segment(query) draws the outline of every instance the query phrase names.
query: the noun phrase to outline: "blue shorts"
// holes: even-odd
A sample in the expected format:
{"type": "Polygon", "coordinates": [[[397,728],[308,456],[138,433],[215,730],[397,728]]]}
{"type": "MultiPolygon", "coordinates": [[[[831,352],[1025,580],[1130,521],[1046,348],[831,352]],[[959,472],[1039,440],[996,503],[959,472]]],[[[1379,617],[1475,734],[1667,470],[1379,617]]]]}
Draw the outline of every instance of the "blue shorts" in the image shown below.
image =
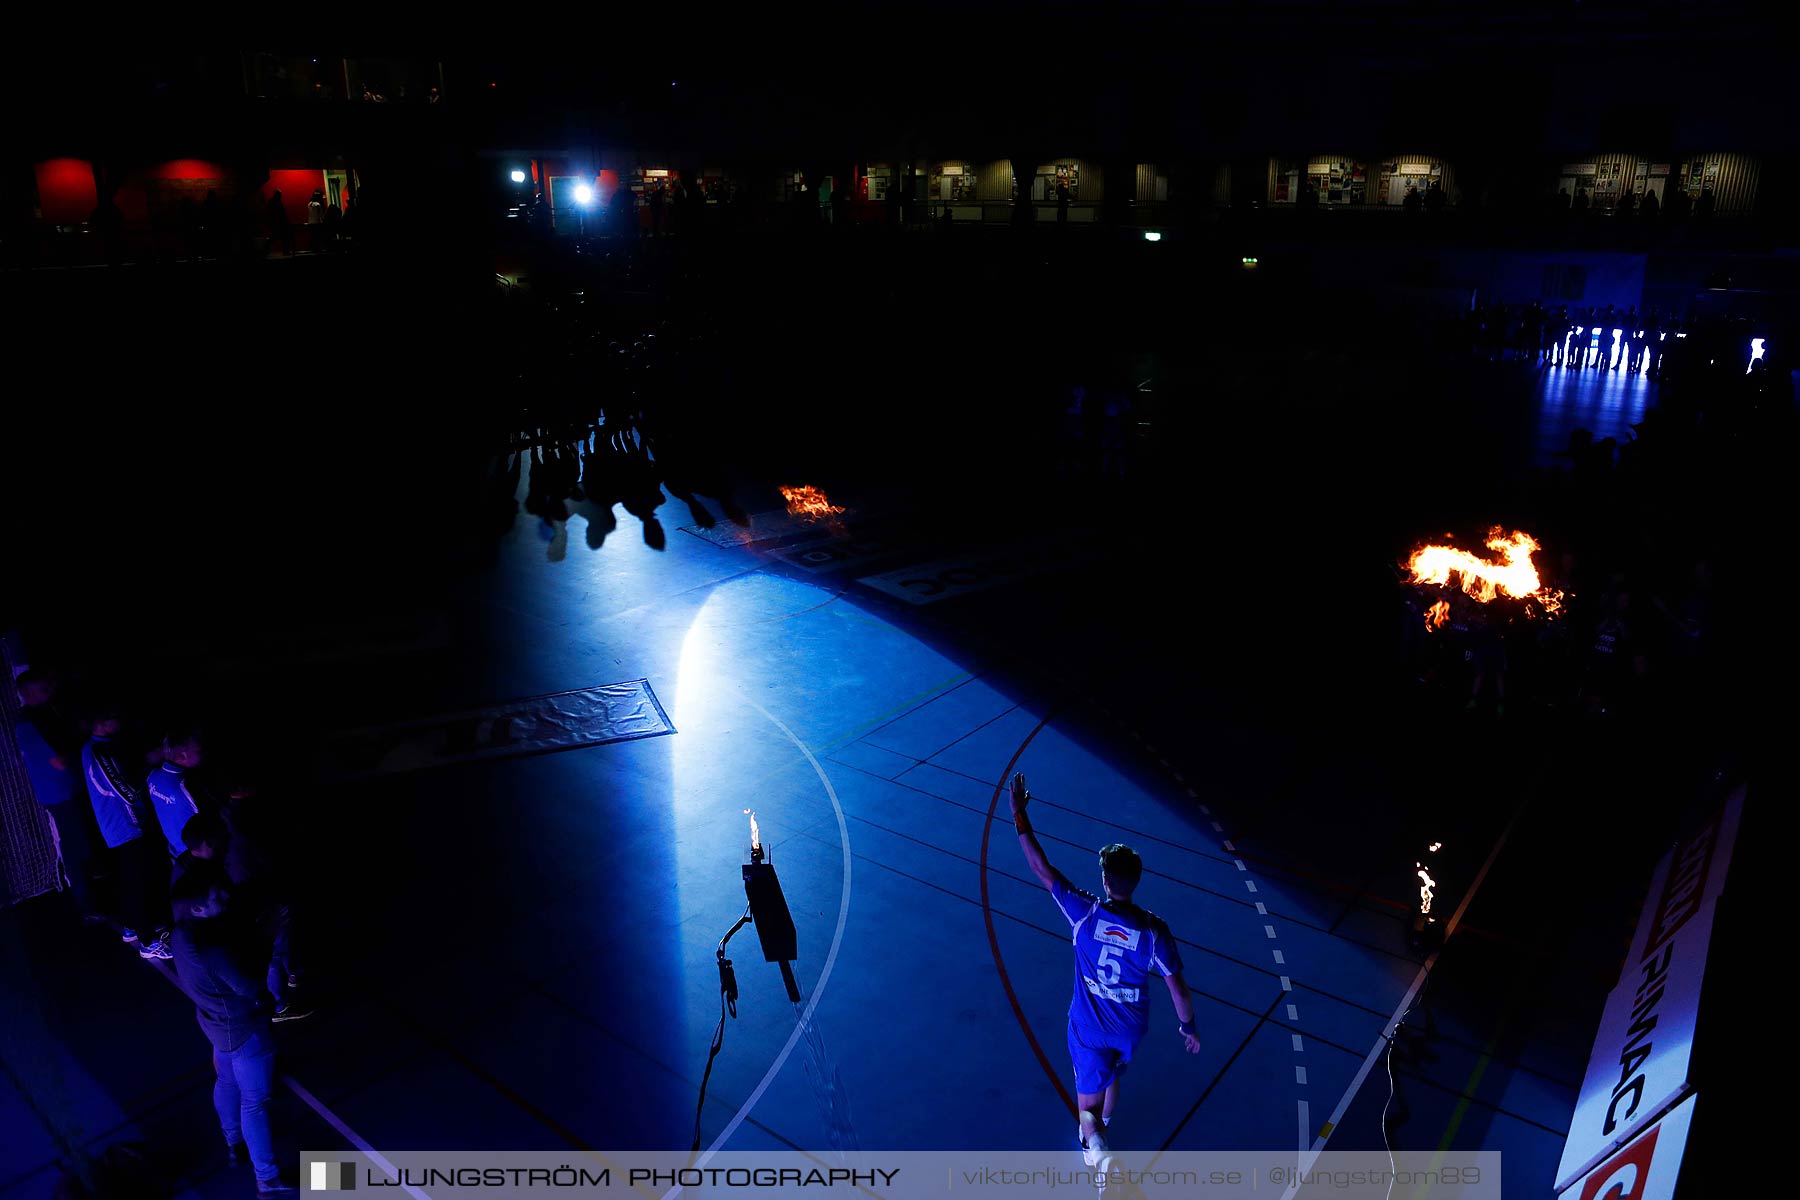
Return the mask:
{"type": "Polygon", "coordinates": [[[1073,1064],[1077,1091],[1086,1094],[1101,1093],[1124,1073],[1137,1045],[1142,1041],[1143,1033],[1110,1033],[1089,1027],[1079,1027],[1072,1018],[1068,1027],[1068,1047],[1073,1064]]]}

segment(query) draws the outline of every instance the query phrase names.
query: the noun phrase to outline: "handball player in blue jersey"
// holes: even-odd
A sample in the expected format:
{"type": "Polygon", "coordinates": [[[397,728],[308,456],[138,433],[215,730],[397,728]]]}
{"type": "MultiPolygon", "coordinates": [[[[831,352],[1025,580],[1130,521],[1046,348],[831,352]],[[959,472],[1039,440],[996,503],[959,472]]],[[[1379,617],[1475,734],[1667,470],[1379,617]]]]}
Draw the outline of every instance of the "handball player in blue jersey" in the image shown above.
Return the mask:
{"type": "Polygon", "coordinates": [[[1201,1049],[1176,941],[1161,918],[1133,904],[1131,898],[1143,871],[1140,857],[1129,847],[1115,843],[1099,851],[1103,899],[1075,887],[1060,871],[1050,865],[1031,828],[1027,812],[1030,796],[1022,773],[1011,780],[1011,808],[1021,847],[1032,872],[1047,887],[1071,927],[1075,961],[1074,993],[1069,1012],[1068,1041],[1076,1082],[1080,1142],[1088,1167],[1108,1168],[1107,1128],[1116,1104],[1120,1079],[1149,1027],[1148,983],[1153,975],[1163,977],[1179,1021],[1178,1031],[1189,1054],[1201,1049]]]}

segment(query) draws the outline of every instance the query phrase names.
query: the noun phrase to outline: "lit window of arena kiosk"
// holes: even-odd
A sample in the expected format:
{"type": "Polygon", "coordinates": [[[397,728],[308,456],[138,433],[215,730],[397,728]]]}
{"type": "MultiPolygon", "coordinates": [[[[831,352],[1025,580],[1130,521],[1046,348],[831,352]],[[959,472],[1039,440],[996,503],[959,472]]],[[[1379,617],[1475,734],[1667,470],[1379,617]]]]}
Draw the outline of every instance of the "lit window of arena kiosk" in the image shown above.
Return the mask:
{"type": "MultiPolygon", "coordinates": [[[[983,200],[1003,198],[982,194],[981,181],[982,171],[976,163],[965,160],[947,160],[930,165],[927,183],[927,197],[932,219],[941,219],[947,211],[953,220],[960,222],[977,222],[983,219],[983,200]]],[[[989,164],[989,174],[1002,165],[1010,172],[1010,164],[989,164]]]]}

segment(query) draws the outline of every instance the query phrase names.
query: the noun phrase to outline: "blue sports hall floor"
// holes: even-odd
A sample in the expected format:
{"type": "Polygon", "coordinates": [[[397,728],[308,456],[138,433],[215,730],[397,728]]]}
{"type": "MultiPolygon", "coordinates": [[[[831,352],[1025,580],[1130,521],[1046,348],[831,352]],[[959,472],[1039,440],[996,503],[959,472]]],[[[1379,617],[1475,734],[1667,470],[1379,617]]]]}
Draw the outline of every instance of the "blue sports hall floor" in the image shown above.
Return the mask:
{"type": "MultiPolygon", "coordinates": [[[[1470,471],[1551,463],[1575,425],[1624,440],[1656,385],[1513,364],[1472,371],[1466,420],[1392,415],[1386,451],[1336,450],[1327,480],[1276,505],[1249,494],[1227,460],[1256,458],[1273,489],[1317,471],[1327,451],[1292,451],[1283,418],[1248,417],[1254,383],[1226,378],[1215,400],[1216,455],[1169,499],[1068,487],[1013,501],[1000,463],[921,517],[918,493],[858,485],[851,467],[746,484],[740,525],[713,499],[663,505],[661,550],[622,509],[604,538],[580,504],[564,524],[521,515],[483,561],[428,604],[444,636],[312,660],[248,663],[322,703],[321,727],[348,729],[643,678],[656,693],[671,734],[294,788],[289,857],[307,876],[320,1011],[279,1029],[283,1075],[274,1117],[282,1156],[323,1149],[507,1148],[589,1154],[689,1146],[719,999],[714,947],[740,914],[752,808],[798,927],[799,1011],[747,928],[730,944],[742,993],[697,1115],[703,1148],[1065,1148],[1073,1131],[1065,1027],[1072,975],[1066,925],[1021,858],[1000,789],[1014,770],[1030,779],[1044,849],[1077,884],[1095,885],[1099,845],[1130,842],[1147,866],[1137,898],[1178,936],[1204,1049],[1181,1054],[1168,1001],[1154,994],[1152,1031],[1125,1078],[1112,1145],[1139,1162],[1171,1150],[1381,1149],[1383,1111],[1398,1148],[1501,1150],[1509,1196],[1547,1196],[1602,999],[1629,933],[1645,859],[1591,867],[1577,937],[1565,930],[1570,812],[1627,798],[1646,776],[1598,766],[1544,717],[1427,713],[1363,679],[1363,640],[1333,631],[1388,607],[1335,599],[1344,586],[1292,561],[1296,498],[1320,521],[1369,519],[1369,537],[1333,549],[1329,565],[1364,564],[1354,586],[1391,587],[1393,547],[1435,530],[1446,507],[1428,493],[1457,463],[1371,501],[1363,472],[1390,478],[1423,449],[1488,444],[1470,471]],[[1445,842],[1439,910],[1458,922],[1432,967],[1409,943],[1415,853],[1427,838],[1445,842]],[[774,483],[818,483],[849,510],[835,527],[795,532],[774,483]]],[[[63,1160],[135,1146],[175,1197],[237,1197],[249,1183],[219,1162],[206,1043],[172,980],[50,895],[0,913],[0,1200],[51,1196],[63,1160]]],[[[402,540],[423,513],[383,503],[367,519],[402,540]]],[[[1349,417],[1306,412],[1324,443],[1349,417]]],[[[1482,514],[1479,481],[1457,512],[1482,514]]]]}

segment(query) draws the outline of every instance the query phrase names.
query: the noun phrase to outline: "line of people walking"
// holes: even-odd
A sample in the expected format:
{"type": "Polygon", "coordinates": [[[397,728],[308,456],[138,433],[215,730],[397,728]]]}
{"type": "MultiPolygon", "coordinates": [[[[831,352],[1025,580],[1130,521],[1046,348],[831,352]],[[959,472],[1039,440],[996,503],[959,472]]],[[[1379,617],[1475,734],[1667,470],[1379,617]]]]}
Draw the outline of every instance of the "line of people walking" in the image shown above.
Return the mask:
{"type": "Polygon", "coordinates": [[[1585,307],[1571,310],[1566,304],[1547,308],[1540,299],[1524,304],[1478,304],[1468,312],[1467,341],[1471,352],[1493,361],[1535,359],[1543,366],[1618,371],[1658,378],[1671,341],[1687,336],[1680,322],[1651,307],[1641,315],[1634,305],[1621,312],[1615,305],[1585,307]]]}

